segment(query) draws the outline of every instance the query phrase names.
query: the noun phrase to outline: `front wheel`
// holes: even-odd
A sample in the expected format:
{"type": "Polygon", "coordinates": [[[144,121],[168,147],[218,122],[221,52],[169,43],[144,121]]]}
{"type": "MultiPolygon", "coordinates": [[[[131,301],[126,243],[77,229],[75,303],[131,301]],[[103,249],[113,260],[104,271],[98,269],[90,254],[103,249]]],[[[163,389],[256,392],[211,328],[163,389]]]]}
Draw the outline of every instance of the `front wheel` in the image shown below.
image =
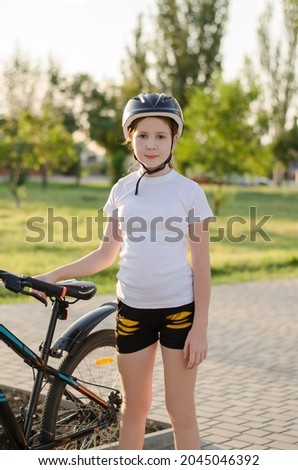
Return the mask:
{"type": "MultiPolygon", "coordinates": [[[[119,377],[116,357],[115,340],[115,330],[101,330],[93,333],[88,336],[73,355],[69,353],[62,362],[59,370],[62,374],[73,375],[84,386],[107,402],[110,394],[115,390],[119,390],[119,377]]],[[[84,429],[97,423],[105,416],[106,412],[104,408],[86,397],[77,390],[58,379],[54,379],[46,398],[43,411],[40,442],[46,443],[65,435],[84,429]]],[[[65,449],[87,449],[111,445],[117,441],[119,436],[119,402],[115,406],[115,419],[109,426],[98,433],[94,433],[59,447],[65,449]]]]}

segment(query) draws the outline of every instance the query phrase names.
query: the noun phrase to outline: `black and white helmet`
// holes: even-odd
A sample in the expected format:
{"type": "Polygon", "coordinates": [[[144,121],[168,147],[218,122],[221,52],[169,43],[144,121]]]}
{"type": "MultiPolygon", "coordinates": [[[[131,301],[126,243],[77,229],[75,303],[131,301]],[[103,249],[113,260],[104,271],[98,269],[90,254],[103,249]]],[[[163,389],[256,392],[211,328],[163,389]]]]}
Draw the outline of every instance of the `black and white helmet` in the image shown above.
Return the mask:
{"type": "Polygon", "coordinates": [[[152,93],[148,94],[141,94],[129,100],[124,109],[122,120],[122,126],[125,139],[129,141],[129,127],[133,121],[139,118],[154,116],[155,117],[161,116],[164,117],[168,117],[174,120],[178,125],[178,138],[180,138],[182,134],[184,125],[183,114],[180,105],[176,99],[163,93],[152,93]]]}

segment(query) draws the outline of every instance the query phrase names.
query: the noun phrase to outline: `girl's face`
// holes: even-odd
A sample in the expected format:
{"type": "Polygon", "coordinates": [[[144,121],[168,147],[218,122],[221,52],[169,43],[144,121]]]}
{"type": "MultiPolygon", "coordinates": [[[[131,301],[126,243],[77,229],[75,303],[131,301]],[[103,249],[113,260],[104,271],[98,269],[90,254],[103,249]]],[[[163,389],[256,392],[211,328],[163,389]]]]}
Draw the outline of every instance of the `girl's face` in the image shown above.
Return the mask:
{"type": "MultiPolygon", "coordinates": [[[[168,124],[163,120],[156,117],[148,117],[140,120],[137,124],[135,129],[132,134],[132,146],[136,156],[139,161],[144,164],[147,168],[152,169],[162,164],[168,157],[171,151],[172,141],[173,139],[173,149],[177,140],[177,135],[172,136],[172,131],[168,124]]],[[[157,175],[161,175],[170,171],[170,167],[167,165],[163,170],[157,173],[157,175]]]]}

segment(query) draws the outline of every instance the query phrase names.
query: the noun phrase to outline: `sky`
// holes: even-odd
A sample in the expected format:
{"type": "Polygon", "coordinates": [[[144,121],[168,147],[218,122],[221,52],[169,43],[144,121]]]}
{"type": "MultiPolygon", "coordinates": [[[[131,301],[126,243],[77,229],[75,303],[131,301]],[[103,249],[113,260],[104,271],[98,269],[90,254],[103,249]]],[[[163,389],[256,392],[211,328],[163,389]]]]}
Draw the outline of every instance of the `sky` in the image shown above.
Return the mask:
{"type": "MultiPolygon", "coordinates": [[[[144,28],[151,23],[151,17],[155,10],[156,0],[0,0],[0,69],[12,56],[17,47],[30,58],[32,62],[38,61],[46,66],[49,56],[59,63],[63,72],[71,75],[77,73],[87,73],[98,81],[117,80],[120,76],[120,64],[125,55],[125,49],[131,43],[139,12],[145,14],[144,28]]],[[[233,79],[238,75],[243,63],[244,54],[255,55],[257,51],[256,34],[257,21],[267,4],[268,0],[230,0],[229,18],[222,47],[224,72],[225,79],[233,79]]],[[[280,0],[271,0],[276,6],[280,6],[280,0]]]]}

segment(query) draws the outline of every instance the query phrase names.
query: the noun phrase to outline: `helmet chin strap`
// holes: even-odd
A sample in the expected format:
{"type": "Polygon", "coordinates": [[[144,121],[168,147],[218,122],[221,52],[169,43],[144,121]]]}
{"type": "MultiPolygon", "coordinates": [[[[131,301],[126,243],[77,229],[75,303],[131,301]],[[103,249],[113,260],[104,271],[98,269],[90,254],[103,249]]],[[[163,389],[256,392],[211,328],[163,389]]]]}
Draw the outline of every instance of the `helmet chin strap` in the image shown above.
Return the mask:
{"type": "Polygon", "coordinates": [[[140,177],[137,182],[135,190],[135,195],[138,195],[138,192],[139,184],[141,180],[145,175],[145,174],[149,174],[150,175],[158,172],[164,169],[166,166],[170,161],[172,157],[172,152],[171,152],[167,159],[160,165],[159,166],[152,169],[147,168],[146,166],[137,159],[135,155],[134,156],[135,159],[142,165],[145,170],[145,171],[140,177]]]}
{"type": "Polygon", "coordinates": [[[145,171],[140,177],[137,182],[135,190],[135,195],[138,195],[139,184],[141,180],[145,175],[146,174],[150,174],[148,175],[154,174],[164,169],[169,162],[171,161],[172,157],[173,139],[172,141],[171,150],[169,155],[167,158],[163,163],[156,167],[152,169],[147,168],[141,161],[140,162],[134,153],[134,158],[140,163],[145,170],[145,171]]]}

